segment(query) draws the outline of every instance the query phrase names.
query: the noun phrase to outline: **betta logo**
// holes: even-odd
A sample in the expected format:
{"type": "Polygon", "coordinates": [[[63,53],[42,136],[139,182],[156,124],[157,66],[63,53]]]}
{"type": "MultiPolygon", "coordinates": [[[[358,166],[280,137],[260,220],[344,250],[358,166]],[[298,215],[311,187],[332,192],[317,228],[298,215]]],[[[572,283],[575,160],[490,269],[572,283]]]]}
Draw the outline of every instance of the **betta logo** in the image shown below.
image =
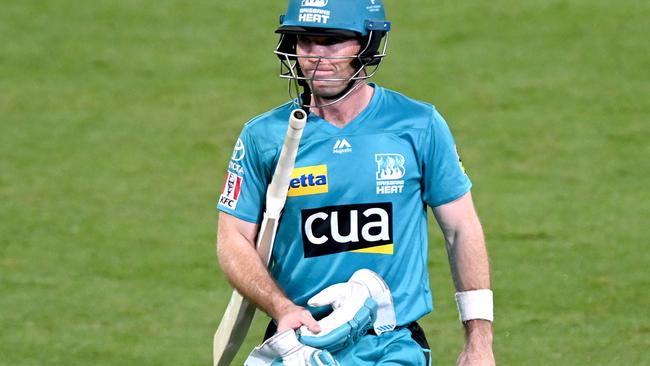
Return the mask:
{"type": "Polygon", "coordinates": [[[302,6],[305,7],[324,7],[328,4],[328,0],[302,0],[302,6]]]}
{"type": "Polygon", "coordinates": [[[328,180],[327,165],[320,165],[316,166],[311,166],[299,168],[295,168],[291,176],[289,187],[288,196],[300,196],[327,193],[328,191],[328,180]]]}

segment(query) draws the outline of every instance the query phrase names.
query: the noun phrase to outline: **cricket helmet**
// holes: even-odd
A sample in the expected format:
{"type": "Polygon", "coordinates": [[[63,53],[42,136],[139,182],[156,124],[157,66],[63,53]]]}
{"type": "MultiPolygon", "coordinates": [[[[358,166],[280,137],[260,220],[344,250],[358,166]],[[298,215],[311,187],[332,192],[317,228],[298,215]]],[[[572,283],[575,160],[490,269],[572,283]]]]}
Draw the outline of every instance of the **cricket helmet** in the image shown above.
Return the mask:
{"type": "MultiPolygon", "coordinates": [[[[281,62],[281,78],[289,79],[290,87],[290,96],[295,96],[292,89],[299,95],[297,88],[301,86],[305,89],[305,93],[309,92],[309,82],[317,79],[305,77],[302,73],[297,61],[298,57],[315,57],[313,56],[297,56],[296,51],[297,36],[314,36],[356,38],[360,40],[361,49],[358,54],[350,57],[351,62],[355,64],[357,71],[353,76],[345,80],[349,81],[349,86],[342,94],[328,99],[337,99],[327,105],[335,103],[350,93],[352,88],[358,86],[357,80],[364,80],[373,76],[386,53],[387,45],[387,36],[391,23],[385,19],[383,0],[289,0],[287,11],[280,16],[280,25],[276,30],[281,36],[275,52],[281,62]]],[[[328,58],[318,56],[319,60],[328,58]]],[[[328,79],[333,81],[338,79],[328,79]]]]}
{"type": "Polygon", "coordinates": [[[281,33],[308,33],[312,30],[314,34],[321,35],[331,34],[350,35],[358,34],[366,37],[370,31],[381,30],[388,31],[391,23],[385,20],[385,14],[382,0],[289,0],[287,12],[280,17],[280,26],[276,32],[281,33]]]}

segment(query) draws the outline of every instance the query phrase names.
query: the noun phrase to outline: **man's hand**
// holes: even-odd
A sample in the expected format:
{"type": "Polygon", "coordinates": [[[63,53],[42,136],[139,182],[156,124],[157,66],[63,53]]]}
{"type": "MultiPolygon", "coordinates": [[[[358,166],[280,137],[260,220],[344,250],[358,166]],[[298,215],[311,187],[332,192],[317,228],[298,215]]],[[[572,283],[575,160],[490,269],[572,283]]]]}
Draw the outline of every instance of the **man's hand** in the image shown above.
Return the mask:
{"type": "Polygon", "coordinates": [[[362,269],[355,272],[347,282],[335,284],[326,288],[309,300],[308,304],[313,307],[332,306],[332,313],[318,322],[322,331],[317,335],[302,327],[300,331],[300,341],[305,344],[320,349],[326,349],[333,353],[356,342],[371,328],[378,334],[394,329],[396,323],[393,302],[390,290],[384,280],[377,274],[367,269],[362,269]]]}
{"type": "Polygon", "coordinates": [[[281,306],[274,317],[277,322],[277,332],[279,333],[289,329],[294,330],[304,326],[310,331],[314,333],[319,333],[321,329],[317,321],[313,317],[309,311],[304,308],[289,302],[283,306],[281,306]]]}
{"type": "Polygon", "coordinates": [[[287,330],[278,333],[253,350],[245,362],[244,366],[273,366],[277,365],[292,366],[339,366],[339,364],[328,351],[321,350],[303,345],[298,340],[293,330],[287,330]]]}
{"type": "Polygon", "coordinates": [[[472,320],[465,323],[467,337],[464,349],[458,358],[456,365],[459,366],[495,366],[495,360],[492,348],[492,326],[491,322],[483,320],[472,320]]]}

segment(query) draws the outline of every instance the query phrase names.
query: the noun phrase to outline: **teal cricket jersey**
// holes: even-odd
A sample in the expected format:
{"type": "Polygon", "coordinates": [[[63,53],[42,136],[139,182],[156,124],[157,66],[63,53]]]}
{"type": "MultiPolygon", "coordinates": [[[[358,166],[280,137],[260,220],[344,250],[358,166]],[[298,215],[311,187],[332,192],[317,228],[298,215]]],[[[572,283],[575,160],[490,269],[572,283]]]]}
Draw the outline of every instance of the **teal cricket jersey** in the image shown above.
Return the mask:
{"type": "MultiPolygon", "coordinates": [[[[398,325],[405,325],[420,318],[433,309],[427,271],[427,219],[426,206],[434,207],[455,200],[469,191],[471,182],[462,169],[451,133],[445,121],[432,105],[413,100],[393,91],[371,84],[374,88],[374,94],[368,106],[353,120],[344,127],[339,128],[313,114],[309,115],[299,148],[286,203],[279,226],[272,257],[272,276],[296,304],[306,307],[308,299],[326,287],[347,280],[357,269],[368,268],[384,277],[393,294],[398,325]]],[[[260,223],[263,217],[265,193],[279,156],[293,104],[288,103],[249,121],[244,127],[235,147],[218,205],[219,210],[249,222],[260,223]]],[[[312,309],[317,319],[330,309],[312,309]]]]}

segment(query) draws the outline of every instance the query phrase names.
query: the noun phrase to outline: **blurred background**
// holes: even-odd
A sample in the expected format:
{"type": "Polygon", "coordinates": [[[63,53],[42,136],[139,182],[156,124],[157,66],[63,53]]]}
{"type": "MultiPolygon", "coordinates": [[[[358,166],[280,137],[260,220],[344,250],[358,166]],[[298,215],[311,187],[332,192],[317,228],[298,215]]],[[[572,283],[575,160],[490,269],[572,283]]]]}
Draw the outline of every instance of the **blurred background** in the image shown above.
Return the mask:
{"type": "MultiPolygon", "coordinates": [[[[273,32],[286,5],[285,1],[233,1],[123,0],[82,2],[65,0],[2,0],[0,14],[0,365],[210,365],[213,335],[232,291],[217,265],[215,251],[216,204],[234,142],[244,122],[289,99],[273,51],[278,38],[273,32]]],[[[650,21],[650,2],[629,0],[449,1],[385,0],[388,19],[393,22],[388,55],[374,81],[436,105],[452,128],[469,174],[489,245],[496,302],[495,349],[499,365],[650,365],[650,287],[648,243],[650,211],[650,54],[647,34],[650,21]]],[[[432,347],[433,365],[453,365],[464,339],[457,315],[443,240],[432,222],[430,246],[430,275],[437,309],[422,321],[432,347]]],[[[267,319],[258,315],[237,364],[261,338],[267,319]]]]}

